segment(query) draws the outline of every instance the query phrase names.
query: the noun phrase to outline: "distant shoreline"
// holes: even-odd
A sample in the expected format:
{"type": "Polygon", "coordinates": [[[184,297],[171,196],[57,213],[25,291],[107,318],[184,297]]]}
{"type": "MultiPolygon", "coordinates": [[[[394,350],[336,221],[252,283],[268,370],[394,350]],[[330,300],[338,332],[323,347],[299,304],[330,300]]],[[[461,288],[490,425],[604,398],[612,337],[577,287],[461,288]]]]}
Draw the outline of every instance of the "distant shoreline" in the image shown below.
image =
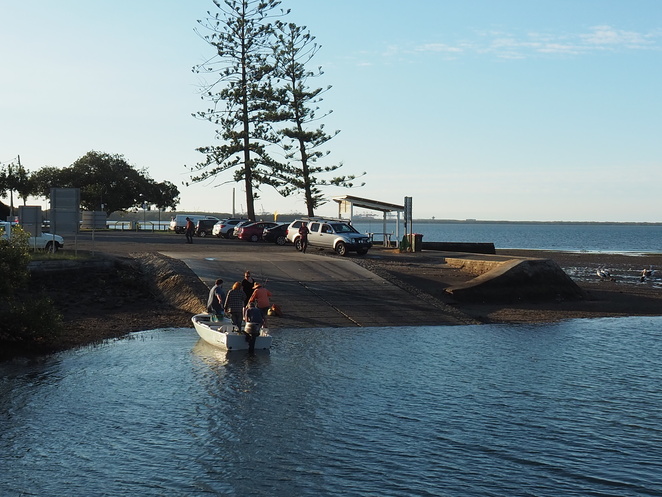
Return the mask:
{"type": "MultiPolygon", "coordinates": [[[[614,221],[541,221],[462,219],[413,218],[412,223],[417,224],[501,224],[524,225],[589,225],[612,226],[662,226],[662,222],[646,222],[628,221],[624,222],[614,221]]],[[[178,215],[203,215],[214,216],[219,219],[238,218],[245,219],[245,216],[237,215],[233,216],[227,213],[190,211],[160,212],[160,216],[156,211],[145,213],[141,212],[135,213],[125,213],[121,215],[111,215],[107,221],[129,221],[142,222],[146,221],[153,222],[158,221],[165,224],[169,223],[171,217],[178,215]]],[[[384,222],[383,218],[377,217],[353,216],[352,223],[369,223],[384,222]]],[[[298,218],[306,216],[302,214],[277,214],[278,222],[290,222],[298,218]]],[[[256,218],[266,220],[274,218],[274,213],[262,213],[256,218]]],[[[385,222],[392,222],[397,221],[397,217],[388,217],[385,222]]],[[[316,216],[322,218],[332,218],[335,216],[316,216]]],[[[399,222],[404,222],[402,217],[399,222]]]]}
{"type": "MultiPolygon", "coordinates": [[[[662,226],[662,222],[632,222],[590,221],[505,221],[469,219],[462,220],[440,219],[413,219],[412,223],[421,223],[430,224],[434,223],[445,224],[507,224],[530,225],[599,225],[610,226],[614,225],[633,226],[662,226]]],[[[380,219],[374,218],[353,217],[353,223],[383,221],[380,219]]],[[[394,219],[387,219],[388,222],[394,219]]]]}

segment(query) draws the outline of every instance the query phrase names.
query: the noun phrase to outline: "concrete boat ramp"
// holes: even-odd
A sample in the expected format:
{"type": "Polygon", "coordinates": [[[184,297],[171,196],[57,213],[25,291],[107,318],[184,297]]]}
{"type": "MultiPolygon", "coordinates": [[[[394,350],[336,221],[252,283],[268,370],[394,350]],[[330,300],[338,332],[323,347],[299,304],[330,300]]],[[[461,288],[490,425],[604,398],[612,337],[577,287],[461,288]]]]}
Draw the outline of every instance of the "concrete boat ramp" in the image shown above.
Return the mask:
{"type": "MultiPolygon", "coordinates": [[[[225,250],[213,256],[178,252],[161,252],[165,255],[183,260],[209,287],[217,277],[223,278],[226,292],[234,281],[240,281],[245,270],[250,270],[256,280],[266,284],[273,294],[272,301],[283,309],[283,317],[272,317],[270,327],[291,327],[306,328],[325,327],[408,326],[474,324],[474,320],[447,303],[423,294],[415,295],[355,263],[352,259],[312,253],[303,254],[290,250],[262,250],[225,250]]],[[[441,268],[456,268],[467,274],[466,282],[445,288],[450,300],[491,303],[529,300],[534,301],[583,298],[581,289],[552,260],[460,252],[432,251],[398,254],[392,250],[376,248],[366,258],[406,260],[415,264],[417,259],[433,260],[441,268]]]]}

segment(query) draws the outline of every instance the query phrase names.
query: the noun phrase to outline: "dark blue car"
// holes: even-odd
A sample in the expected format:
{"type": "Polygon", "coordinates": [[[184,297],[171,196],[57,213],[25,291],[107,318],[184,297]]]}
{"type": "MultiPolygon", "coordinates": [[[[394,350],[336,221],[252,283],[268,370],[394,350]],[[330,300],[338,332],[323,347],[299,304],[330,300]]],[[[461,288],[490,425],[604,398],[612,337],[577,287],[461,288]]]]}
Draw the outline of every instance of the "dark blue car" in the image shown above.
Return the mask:
{"type": "Polygon", "coordinates": [[[287,237],[287,229],[290,223],[284,223],[270,228],[266,228],[263,233],[263,241],[275,243],[279,245],[284,245],[290,243],[287,237]]]}

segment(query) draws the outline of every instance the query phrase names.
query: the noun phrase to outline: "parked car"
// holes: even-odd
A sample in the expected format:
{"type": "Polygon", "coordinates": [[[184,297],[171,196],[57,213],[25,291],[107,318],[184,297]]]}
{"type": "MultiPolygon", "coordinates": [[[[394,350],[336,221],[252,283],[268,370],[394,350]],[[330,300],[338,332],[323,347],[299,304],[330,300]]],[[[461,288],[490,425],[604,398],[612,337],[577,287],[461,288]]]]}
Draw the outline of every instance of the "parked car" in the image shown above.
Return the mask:
{"type": "Polygon", "coordinates": [[[208,219],[213,220],[216,222],[220,220],[216,217],[212,216],[197,215],[185,214],[178,214],[171,218],[170,226],[170,230],[176,231],[174,233],[180,234],[185,232],[186,220],[187,216],[191,219],[194,224],[199,220],[204,219],[208,219]]]}
{"type": "Polygon", "coordinates": [[[264,229],[272,227],[277,226],[278,223],[274,222],[268,222],[260,221],[241,226],[238,228],[237,237],[242,240],[248,241],[255,242],[262,240],[264,229]]]}
{"type": "Polygon", "coordinates": [[[215,224],[212,231],[212,235],[218,237],[233,238],[233,231],[236,225],[243,221],[246,221],[246,219],[232,218],[228,218],[220,221],[215,224]]]}
{"type": "Polygon", "coordinates": [[[289,224],[287,237],[294,243],[296,249],[302,251],[301,240],[298,231],[303,221],[306,222],[310,232],[308,236],[308,246],[326,249],[333,249],[338,255],[345,256],[350,251],[355,252],[359,255],[365,255],[372,246],[372,242],[367,234],[360,233],[345,220],[339,220],[314,218],[315,219],[298,219],[289,224]]]}
{"type": "Polygon", "coordinates": [[[281,246],[290,242],[287,238],[287,230],[290,223],[282,223],[273,227],[265,228],[263,234],[263,240],[267,242],[271,242],[281,246]]]}
{"type": "Polygon", "coordinates": [[[213,228],[217,222],[215,219],[201,219],[197,221],[195,231],[195,235],[199,237],[205,237],[212,234],[213,228]]]}
{"type": "Polygon", "coordinates": [[[241,221],[235,225],[234,229],[230,232],[232,234],[228,237],[230,238],[237,238],[239,233],[239,228],[248,224],[252,223],[254,221],[248,220],[243,220],[241,221]]]}
{"type": "Polygon", "coordinates": [[[307,223],[309,228],[310,223],[317,220],[321,221],[327,218],[315,217],[307,217],[305,218],[297,219],[291,222],[288,227],[287,234],[288,241],[293,244],[297,236],[302,223],[307,223]]]}
{"type": "MultiPolygon", "coordinates": [[[[29,248],[42,250],[53,253],[64,247],[64,238],[56,234],[47,233],[43,233],[38,236],[29,236],[27,240],[29,248]]],[[[9,222],[0,222],[0,239],[8,240],[12,238],[12,231],[17,227],[9,222]]]]}

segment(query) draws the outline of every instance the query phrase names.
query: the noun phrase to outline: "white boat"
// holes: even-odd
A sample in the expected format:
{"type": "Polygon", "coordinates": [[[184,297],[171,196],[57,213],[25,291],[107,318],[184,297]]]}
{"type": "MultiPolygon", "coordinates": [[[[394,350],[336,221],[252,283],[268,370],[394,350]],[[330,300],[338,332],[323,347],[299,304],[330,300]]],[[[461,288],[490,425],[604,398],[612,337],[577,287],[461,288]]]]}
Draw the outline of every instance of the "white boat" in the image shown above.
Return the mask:
{"type": "MultiPolygon", "coordinates": [[[[214,346],[229,350],[249,350],[249,344],[246,334],[238,330],[228,318],[224,318],[219,321],[212,321],[210,314],[203,313],[192,316],[192,321],[198,335],[206,342],[214,346]]],[[[255,344],[255,350],[266,350],[270,349],[272,342],[272,336],[268,334],[268,330],[264,327],[260,334],[256,339],[255,344]]]]}

